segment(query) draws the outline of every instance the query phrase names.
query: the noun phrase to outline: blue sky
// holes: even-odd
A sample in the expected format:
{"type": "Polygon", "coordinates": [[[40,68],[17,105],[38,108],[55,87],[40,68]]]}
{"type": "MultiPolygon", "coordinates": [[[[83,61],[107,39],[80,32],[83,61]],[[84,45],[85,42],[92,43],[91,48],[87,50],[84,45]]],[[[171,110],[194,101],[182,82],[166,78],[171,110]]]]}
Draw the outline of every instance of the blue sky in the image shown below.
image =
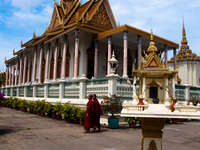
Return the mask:
{"type": "MultiPolygon", "coordinates": [[[[199,28],[200,24],[200,20],[199,16],[200,12],[200,0],[109,0],[115,17],[118,24],[122,25],[127,24],[134,26],[143,30],[148,31],[152,28],[154,33],[160,36],[173,41],[180,43],[181,39],[182,29],[182,21],[184,17],[188,41],[191,49],[200,56],[200,48],[199,44],[200,38],[200,32],[199,28]]],[[[11,58],[13,49],[18,50],[20,49],[20,44],[21,40],[26,41],[32,38],[33,32],[36,32],[36,35],[40,35],[44,31],[46,27],[49,23],[53,7],[54,0],[0,0],[0,71],[5,70],[4,63],[4,57],[11,58]]],[[[87,0],[81,0],[84,2],[87,0]]]]}

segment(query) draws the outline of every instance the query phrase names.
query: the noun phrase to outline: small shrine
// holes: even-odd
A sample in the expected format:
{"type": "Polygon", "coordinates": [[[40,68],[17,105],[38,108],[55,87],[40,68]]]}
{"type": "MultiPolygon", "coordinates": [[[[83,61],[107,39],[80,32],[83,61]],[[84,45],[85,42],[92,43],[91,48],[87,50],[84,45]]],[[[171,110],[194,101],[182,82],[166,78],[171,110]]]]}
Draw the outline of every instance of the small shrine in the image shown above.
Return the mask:
{"type": "Polygon", "coordinates": [[[173,71],[169,69],[168,64],[163,63],[163,58],[161,57],[161,53],[157,48],[154,41],[154,37],[152,31],[151,32],[150,43],[148,48],[141,59],[142,59],[142,63],[138,70],[133,70],[132,74],[134,79],[133,92],[133,101],[125,101],[123,104],[123,108],[121,114],[122,117],[137,117],[141,118],[142,124],[142,133],[143,137],[142,142],[142,150],[146,150],[153,149],[162,150],[162,130],[164,127],[166,119],[172,118],[193,119],[200,119],[200,114],[199,110],[200,110],[199,106],[195,106],[191,105],[177,103],[177,100],[175,96],[175,82],[177,78],[178,72],[177,70],[173,70],[173,71]],[[137,85],[139,81],[139,90],[135,90],[137,85]]]}
{"type": "MultiPolygon", "coordinates": [[[[163,59],[165,58],[161,58],[161,52],[157,52],[159,51],[155,45],[154,39],[152,31],[151,30],[151,35],[149,47],[142,58],[142,63],[140,67],[140,69],[133,71],[133,77],[138,78],[139,78],[139,85],[140,89],[138,95],[139,93],[140,100],[145,100],[143,101],[147,102],[151,104],[154,103],[165,104],[169,104],[169,101],[175,98],[175,78],[177,73],[178,72],[173,70],[173,71],[169,69],[167,65],[164,64],[163,59]]],[[[140,101],[142,105],[144,103],[141,101],[140,101]]]]}

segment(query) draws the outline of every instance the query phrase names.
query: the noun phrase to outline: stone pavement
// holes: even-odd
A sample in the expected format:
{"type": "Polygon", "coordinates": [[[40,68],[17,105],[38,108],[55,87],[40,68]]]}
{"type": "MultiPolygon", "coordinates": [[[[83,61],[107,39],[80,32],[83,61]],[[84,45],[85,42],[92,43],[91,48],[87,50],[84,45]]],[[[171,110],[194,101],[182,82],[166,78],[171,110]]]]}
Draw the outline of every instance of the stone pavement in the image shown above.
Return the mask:
{"type": "MultiPolygon", "coordinates": [[[[131,129],[124,126],[119,129],[114,129],[114,130],[104,127],[102,133],[95,133],[85,134],[82,126],[73,124],[66,123],[65,121],[60,121],[47,118],[43,118],[39,116],[10,109],[0,107],[0,150],[78,150],[82,149],[93,150],[140,150],[141,134],[141,129],[131,129]]],[[[187,122],[179,124],[171,125],[167,125],[164,130],[163,147],[164,150],[200,150],[200,122],[187,122]]]]}

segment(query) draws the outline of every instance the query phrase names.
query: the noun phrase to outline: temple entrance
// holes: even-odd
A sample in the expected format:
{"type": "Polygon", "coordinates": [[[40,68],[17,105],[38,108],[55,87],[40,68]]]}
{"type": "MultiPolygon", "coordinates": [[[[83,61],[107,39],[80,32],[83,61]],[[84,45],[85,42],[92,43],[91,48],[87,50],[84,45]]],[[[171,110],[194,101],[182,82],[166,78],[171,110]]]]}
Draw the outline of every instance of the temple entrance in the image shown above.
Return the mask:
{"type": "Polygon", "coordinates": [[[150,87],[150,94],[149,92],[150,98],[155,99],[159,98],[158,97],[158,88],[156,87],[150,87]]]}

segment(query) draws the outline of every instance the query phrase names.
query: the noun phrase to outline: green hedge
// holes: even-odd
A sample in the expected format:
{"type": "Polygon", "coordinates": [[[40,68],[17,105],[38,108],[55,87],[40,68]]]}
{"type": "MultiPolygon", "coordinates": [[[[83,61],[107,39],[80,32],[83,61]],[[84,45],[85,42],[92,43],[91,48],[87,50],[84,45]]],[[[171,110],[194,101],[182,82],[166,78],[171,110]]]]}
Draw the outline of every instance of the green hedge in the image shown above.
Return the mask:
{"type": "Polygon", "coordinates": [[[16,98],[12,98],[11,96],[11,98],[0,101],[0,105],[14,109],[20,110],[26,112],[28,112],[40,115],[41,116],[45,116],[50,117],[54,119],[62,120],[66,120],[68,122],[74,123],[78,123],[82,124],[84,123],[85,109],[82,109],[70,104],[64,104],[64,105],[59,102],[55,104],[55,105],[45,101],[46,100],[36,101],[31,101],[23,100],[16,98]]]}

